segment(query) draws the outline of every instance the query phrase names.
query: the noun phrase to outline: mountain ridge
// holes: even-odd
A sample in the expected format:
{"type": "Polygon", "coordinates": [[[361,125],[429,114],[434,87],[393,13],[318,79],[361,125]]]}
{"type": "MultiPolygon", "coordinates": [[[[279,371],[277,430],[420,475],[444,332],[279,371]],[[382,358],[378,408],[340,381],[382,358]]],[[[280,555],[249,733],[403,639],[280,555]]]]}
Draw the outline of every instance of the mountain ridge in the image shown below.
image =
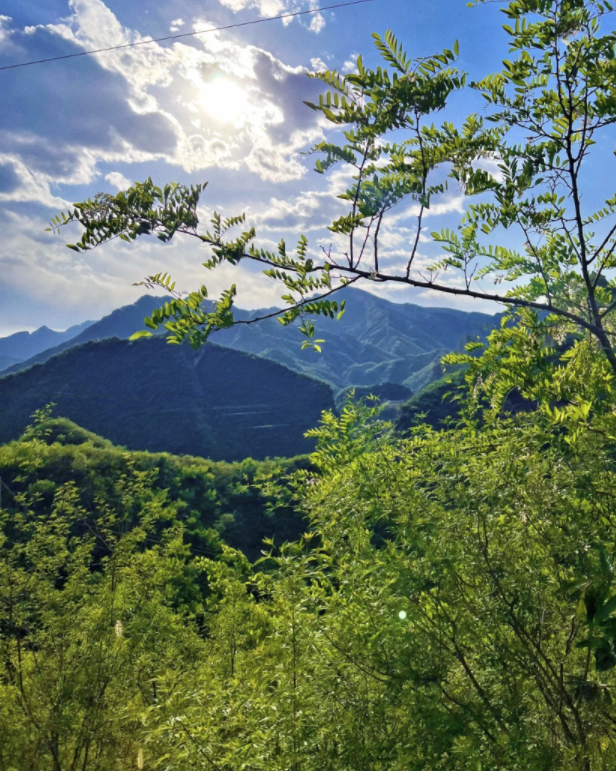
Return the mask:
{"type": "Polygon", "coordinates": [[[145,328],[143,320],[162,304],[162,298],[149,295],[144,295],[131,305],[123,306],[97,321],[90,323],[74,337],[57,343],[53,346],[38,352],[27,359],[22,360],[0,372],[1,377],[20,371],[36,364],[43,363],[53,356],[61,353],[72,347],[96,340],[116,337],[120,339],[126,339],[139,330],[145,328]],[[133,327],[132,332],[127,331],[133,327]]]}
{"type": "MultiPolygon", "coordinates": [[[[498,323],[499,316],[447,308],[435,308],[405,303],[394,303],[359,289],[351,288],[340,291],[339,299],[347,299],[347,310],[340,321],[320,318],[316,321],[319,334],[327,339],[321,354],[301,349],[299,335],[281,325],[277,319],[267,319],[252,325],[240,325],[217,332],[212,338],[215,343],[277,362],[304,375],[322,380],[338,390],[356,386],[374,386],[389,382],[405,386],[415,392],[440,375],[439,362],[443,354],[460,348],[468,340],[483,336],[498,323]]],[[[27,360],[12,364],[1,373],[0,377],[42,362],[74,345],[115,336],[124,339],[144,328],[143,319],[163,303],[164,298],[145,295],[131,305],[122,307],[90,326],[73,339],[41,352],[27,360]]],[[[245,310],[236,308],[237,320],[249,321],[274,309],[245,310]]]]}
{"type": "Polygon", "coordinates": [[[78,336],[96,322],[86,321],[75,325],[64,331],[55,331],[45,325],[32,332],[22,331],[0,338],[0,372],[7,367],[2,365],[9,361],[8,367],[25,361],[51,348],[68,342],[78,336]]]}

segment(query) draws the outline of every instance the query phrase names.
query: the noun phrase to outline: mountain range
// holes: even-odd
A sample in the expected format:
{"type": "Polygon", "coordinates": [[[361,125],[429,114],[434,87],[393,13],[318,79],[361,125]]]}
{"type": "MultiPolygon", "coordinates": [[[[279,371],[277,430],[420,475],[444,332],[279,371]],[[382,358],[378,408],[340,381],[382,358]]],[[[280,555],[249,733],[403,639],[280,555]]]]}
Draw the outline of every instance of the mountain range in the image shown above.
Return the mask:
{"type": "MultiPolygon", "coordinates": [[[[274,318],[217,332],[198,353],[187,345],[169,346],[161,335],[131,342],[127,338],[144,327],[144,319],[162,304],[162,298],[147,295],[95,322],[87,322],[64,332],[54,332],[44,327],[33,333],[19,333],[0,340],[0,355],[13,360],[0,376],[0,443],[17,439],[29,423],[32,413],[53,402],[56,413],[128,449],[196,455],[229,462],[246,458],[289,457],[311,451],[313,445],[303,434],[318,423],[323,410],[339,408],[352,388],[358,397],[374,393],[390,406],[386,418],[396,420],[403,430],[413,423],[414,416],[428,412],[428,421],[438,423],[451,407],[442,405],[442,395],[447,389],[437,383],[417,396],[417,392],[442,376],[440,361],[444,353],[461,348],[466,341],[485,336],[498,321],[498,317],[449,309],[393,303],[355,288],[343,290],[348,307],[341,320],[316,319],[318,336],[326,339],[321,354],[301,348],[301,337],[296,329],[283,326],[274,318]]],[[[274,310],[236,310],[236,319],[251,321],[274,310]]]]}
{"type": "Polygon", "coordinates": [[[86,321],[61,332],[57,332],[44,326],[33,332],[22,331],[0,339],[0,373],[35,356],[40,353],[70,341],[77,337],[95,322],[86,321]]]}
{"type": "MultiPolygon", "coordinates": [[[[96,322],[86,322],[82,329],[67,337],[50,338],[51,344],[26,355],[27,345],[20,349],[19,344],[24,338],[18,337],[27,333],[18,333],[8,338],[0,338],[0,356],[3,351],[2,342],[15,339],[12,350],[18,361],[3,369],[0,362],[0,377],[26,369],[32,365],[42,363],[70,348],[94,341],[110,338],[128,339],[134,332],[144,328],[144,318],[149,315],[162,304],[161,298],[147,295],[142,297],[134,303],[120,308],[96,322]]],[[[73,327],[63,333],[55,331],[54,335],[65,336],[77,328],[73,327]]],[[[43,327],[32,334],[33,337],[47,327],[43,327]]]]}
{"type": "MultiPolygon", "coordinates": [[[[389,383],[402,385],[415,392],[431,381],[441,376],[440,359],[446,353],[459,349],[467,342],[484,336],[498,321],[497,317],[486,314],[392,302],[355,288],[349,288],[339,293],[338,299],[347,299],[346,311],[340,321],[318,318],[315,322],[319,338],[326,339],[320,354],[308,349],[301,351],[299,334],[282,325],[274,318],[250,325],[240,325],[216,333],[217,343],[272,359],[304,374],[324,380],[337,390],[355,386],[373,386],[389,383]]],[[[250,312],[242,311],[242,319],[249,320],[265,314],[264,309],[250,312]]]]}
{"type": "MultiPolygon", "coordinates": [[[[405,386],[409,391],[408,396],[440,376],[440,359],[446,353],[460,348],[469,340],[484,336],[498,321],[498,317],[446,308],[436,308],[394,303],[361,290],[353,288],[341,291],[340,297],[347,300],[346,312],[339,322],[321,318],[316,321],[318,336],[326,340],[321,354],[301,349],[301,338],[295,329],[284,327],[275,319],[267,319],[254,324],[237,326],[217,332],[211,339],[218,344],[275,361],[309,377],[315,377],[330,384],[336,392],[354,386],[374,386],[390,383],[405,386]]],[[[11,373],[45,361],[68,348],[88,342],[113,337],[125,339],[144,327],[142,320],[163,303],[160,297],[144,296],[135,303],[117,310],[97,322],[91,324],[69,339],[58,341],[53,346],[29,356],[20,353],[18,362],[6,367],[3,374],[11,373]]],[[[249,310],[236,309],[236,319],[250,321],[274,309],[249,310]]]]}

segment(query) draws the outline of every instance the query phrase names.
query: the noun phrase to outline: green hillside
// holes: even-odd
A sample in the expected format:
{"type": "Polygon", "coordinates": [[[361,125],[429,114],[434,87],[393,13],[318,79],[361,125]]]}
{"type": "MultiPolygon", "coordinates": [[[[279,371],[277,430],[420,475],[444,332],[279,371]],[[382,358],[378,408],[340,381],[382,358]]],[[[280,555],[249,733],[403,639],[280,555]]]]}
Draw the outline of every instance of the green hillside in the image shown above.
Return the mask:
{"type": "Polygon", "coordinates": [[[351,395],[357,400],[371,396],[377,397],[382,402],[406,402],[412,395],[410,389],[403,385],[386,382],[378,385],[362,386],[350,386],[338,392],[336,396],[336,405],[339,410],[351,395]]]}
{"type": "Polygon", "coordinates": [[[3,483],[2,500],[5,510],[18,510],[24,502],[37,514],[44,517],[49,512],[58,491],[68,483],[74,486],[79,506],[90,511],[101,506],[109,507],[121,516],[123,492],[131,478],[143,477],[154,496],[161,496],[173,519],[184,524],[190,541],[196,553],[218,554],[222,542],[240,549],[253,559],[261,553],[263,537],[272,537],[278,543],[297,537],[306,527],[300,514],[284,507],[268,513],[266,499],[253,484],[256,478],[271,473],[283,474],[308,465],[307,457],[279,462],[247,460],[232,464],[188,456],[179,457],[166,453],[127,452],[65,418],[44,420],[28,428],[19,440],[0,447],[0,478],[3,483]]]}
{"type": "Polygon", "coordinates": [[[157,338],[132,342],[113,339],[88,343],[53,357],[46,363],[0,379],[0,443],[16,439],[23,431],[34,411],[53,401],[56,405],[56,412],[128,449],[195,455],[228,461],[279,456],[290,457],[310,451],[313,443],[304,437],[305,432],[318,423],[322,411],[333,407],[333,395],[328,385],[301,375],[273,362],[211,344],[196,353],[187,346],[172,346],[157,338]]]}

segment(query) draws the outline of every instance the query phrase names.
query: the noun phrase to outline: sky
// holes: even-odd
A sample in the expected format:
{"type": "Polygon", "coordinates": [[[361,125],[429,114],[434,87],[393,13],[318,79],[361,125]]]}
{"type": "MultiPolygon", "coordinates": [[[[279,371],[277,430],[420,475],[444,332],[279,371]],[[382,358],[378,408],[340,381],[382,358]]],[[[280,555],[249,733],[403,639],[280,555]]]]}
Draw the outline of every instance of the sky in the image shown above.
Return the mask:
{"type": "MultiPolygon", "coordinates": [[[[145,290],[131,285],[152,273],[169,270],[183,289],[207,283],[213,294],[237,281],[239,306],[249,308],[277,305],[278,288],[257,270],[229,268],[207,275],[201,264],[208,256],[191,238],[164,246],[152,238],[130,246],[117,241],[80,256],[64,246],[78,237],[78,229],[58,235],[44,231],[51,217],[99,191],[115,192],[150,176],[157,182],[208,182],[200,213],[206,220],[214,209],[227,216],[246,212],[249,223],[256,226],[260,244],[271,248],[282,236],[291,244],[304,232],[315,249],[340,205],[335,196],[346,187],[342,170],[326,176],[314,173],[314,158],[305,154],[313,144],[330,136],[330,128],[302,102],[316,99],[321,88],[305,74],[326,67],[351,72],[360,52],[368,65],[378,63],[371,36],[392,28],[412,56],[428,55],[460,41],[459,67],[477,78],[497,68],[508,51],[497,4],[469,9],[465,0],[375,0],[366,4],[90,56],[0,71],[0,336],[45,325],[60,330],[136,300],[145,290]]],[[[318,7],[313,0],[158,0],[3,0],[0,18],[0,66],[220,26],[318,7]]],[[[392,300],[494,312],[499,309],[478,302],[454,301],[419,290],[368,287],[392,300]]],[[[401,260],[413,235],[408,206],[395,220],[384,243],[385,257],[401,260]]],[[[429,228],[456,227],[465,205],[459,191],[452,190],[431,210],[429,228]]],[[[452,117],[462,117],[474,107],[465,99],[452,102],[452,117]]]]}

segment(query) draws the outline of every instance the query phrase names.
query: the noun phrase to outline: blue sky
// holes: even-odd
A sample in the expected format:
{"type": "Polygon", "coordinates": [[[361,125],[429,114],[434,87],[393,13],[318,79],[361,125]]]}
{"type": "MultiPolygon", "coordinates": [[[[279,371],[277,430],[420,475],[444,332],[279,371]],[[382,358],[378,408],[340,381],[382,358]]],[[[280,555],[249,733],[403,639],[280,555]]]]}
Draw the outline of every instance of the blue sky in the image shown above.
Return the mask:
{"type": "MultiPolygon", "coordinates": [[[[114,191],[130,182],[151,176],[157,181],[210,182],[203,202],[205,215],[215,209],[232,215],[246,210],[266,245],[304,232],[316,243],[337,210],[335,194],[340,191],[341,176],[321,177],[312,171],[313,160],[301,153],[326,135],[327,127],[302,101],[315,98],[319,88],[304,73],[325,66],[350,71],[359,52],[370,63],[377,63],[370,34],[392,28],[413,55],[427,55],[460,40],[460,67],[476,77],[496,69],[507,51],[498,4],[469,9],[464,0],[375,0],[369,4],[297,18],[286,24],[280,21],[115,52],[0,72],[3,103],[0,119],[0,335],[45,324],[58,330],[137,299],[142,291],[130,285],[151,273],[168,268],[187,289],[204,282],[203,249],[182,240],[164,248],[156,241],[144,241],[133,247],[115,243],[81,256],[63,246],[76,235],[57,236],[45,232],[46,223],[58,211],[101,190],[114,191]]],[[[3,0],[0,21],[0,66],[139,40],[316,7],[314,0],[150,0],[146,3],[119,0],[3,0]]],[[[238,282],[242,307],[261,307],[276,304],[276,288],[256,271],[243,270],[238,282]]],[[[452,190],[433,212],[430,227],[455,226],[463,209],[462,197],[452,190]]],[[[403,254],[413,229],[401,216],[385,246],[393,260],[403,254]]],[[[445,305],[446,299],[406,288],[386,294],[393,300],[445,305]]],[[[238,278],[231,271],[207,277],[213,290],[220,290],[238,278]]],[[[478,107],[465,97],[453,102],[451,116],[455,119],[478,107]]],[[[495,308],[459,302],[458,307],[495,312],[495,308]]]]}

